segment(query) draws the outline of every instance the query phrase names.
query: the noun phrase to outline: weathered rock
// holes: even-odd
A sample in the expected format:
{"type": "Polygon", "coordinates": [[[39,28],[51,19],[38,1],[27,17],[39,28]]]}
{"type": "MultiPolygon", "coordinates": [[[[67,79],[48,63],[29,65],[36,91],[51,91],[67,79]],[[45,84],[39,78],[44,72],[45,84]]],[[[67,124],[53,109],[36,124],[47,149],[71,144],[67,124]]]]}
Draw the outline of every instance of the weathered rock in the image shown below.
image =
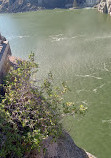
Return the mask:
{"type": "Polygon", "coordinates": [[[6,38],[5,37],[1,35],[1,32],[0,34],[0,40],[5,41],[6,41],[6,38]]]}
{"type": "Polygon", "coordinates": [[[9,0],[0,0],[0,12],[8,12],[9,0]]]}
{"type": "Polygon", "coordinates": [[[86,0],[86,6],[91,7],[95,6],[96,5],[101,1],[99,0],[86,0]]]}
{"type": "Polygon", "coordinates": [[[55,8],[66,8],[75,7],[75,2],[77,5],[77,7],[84,7],[86,6],[91,7],[97,4],[100,0],[0,0],[0,12],[20,12],[33,10],[37,10],[41,8],[46,8],[50,9],[55,8]]]}
{"type": "Polygon", "coordinates": [[[6,74],[9,69],[10,65],[9,63],[9,59],[8,56],[12,54],[11,53],[9,42],[5,39],[7,38],[3,37],[0,33],[0,84],[2,81],[2,79],[5,74],[6,74]]]}
{"type": "Polygon", "coordinates": [[[88,152],[86,152],[89,158],[97,158],[95,156],[88,152]]]}
{"type": "Polygon", "coordinates": [[[106,0],[102,0],[98,6],[98,11],[102,12],[103,13],[107,13],[108,12],[107,7],[107,5],[106,0]]]}
{"type": "Polygon", "coordinates": [[[88,156],[84,150],[76,146],[74,142],[70,136],[69,134],[65,133],[64,132],[64,136],[59,138],[59,139],[56,140],[56,142],[52,142],[52,138],[51,137],[45,140],[44,139],[43,146],[46,150],[45,155],[43,152],[43,148],[40,153],[36,152],[38,151],[36,150],[31,151],[28,155],[25,156],[25,158],[88,158],[88,156]]]}
{"type": "Polygon", "coordinates": [[[101,0],[100,4],[98,6],[98,11],[102,12],[103,13],[107,13],[111,15],[111,0],[101,0]]]}
{"type": "Polygon", "coordinates": [[[111,15],[111,0],[107,0],[107,9],[109,14],[111,15]]]}
{"type": "Polygon", "coordinates": [[[8,56],[9,61],[9,65],[13,67],[15,70],[19,68],[19,65],[25,60],[20,59],[22,58],[15,57],[11,55],[8,56]]]}

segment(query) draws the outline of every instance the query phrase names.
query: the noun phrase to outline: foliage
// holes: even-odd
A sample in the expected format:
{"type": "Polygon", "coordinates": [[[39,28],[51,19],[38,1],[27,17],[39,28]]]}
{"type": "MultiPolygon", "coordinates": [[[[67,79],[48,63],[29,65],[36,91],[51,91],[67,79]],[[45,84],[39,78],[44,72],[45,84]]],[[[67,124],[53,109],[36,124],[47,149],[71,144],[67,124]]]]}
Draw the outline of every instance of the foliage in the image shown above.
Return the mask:
{"type": "Polygon", "coordinates": [[[60,88],[53,88],[53,77],[51,73],[48,74],[48,78],[44,80],[43,84],[38,88],[38,81],[34,80],[34,75],[38,70],[38,64],[35,63],[34,58],[33,52],[30,56],[28,61],[19,61],[19,66],[16,68],[12,67],[9,72],[5,79],[4,86],[5,91],[5,95],[2,99],[0,106],[0,114],[1,112],[0,121],[0,149],[1,147],[0,153],[0,157],[18,158],[23,157],[24,153],[33,149],[36,148],[40,151],[41,146],[43,139],[47,138],[47,137],[51,136],[55,138],[60,136],[62,132],[62,126],[60,122],[62,114],[69,114],[82,113],[87,109],[81,105],[81,107],[76,107],[73,102],[68,102],[64,103],[62,98],[64,93],[67,91],[68,87],[63,82],[61,91],[60,88]]]}

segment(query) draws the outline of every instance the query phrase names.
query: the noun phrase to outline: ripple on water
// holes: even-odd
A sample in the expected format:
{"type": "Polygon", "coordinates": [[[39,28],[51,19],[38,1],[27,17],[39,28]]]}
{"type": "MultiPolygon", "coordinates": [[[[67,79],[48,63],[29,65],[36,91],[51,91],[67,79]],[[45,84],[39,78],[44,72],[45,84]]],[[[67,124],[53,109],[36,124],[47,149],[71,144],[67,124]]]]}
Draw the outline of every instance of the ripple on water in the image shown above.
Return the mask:
{"type": "Polygon", "coordinates": [[[49,37],[51,40],[51,42],[58,42],[64,40],[72,40],[77,38],[81,38],[85,36],[83,35],[74,35],[70,37],[69,35],[69,37],[64,35],[65,34],[59,34],[55,35],[50,35],[49,37]]]}
{"type": "Polygon", "coordinates": [[[10,36],[6,38],[9,40],[9,41],[15,39],[16,39],[29,38],[31,36],[24,35],[21,35],[17,36],[10,36]]]}
{"type": "Polygon", "coordinates": [[[96,78],[94,79],[102,80],[102,78],[101,77],[93,76],[90,74],[88,75],[74,75],[76,76],[86,78],[96,78]]]}

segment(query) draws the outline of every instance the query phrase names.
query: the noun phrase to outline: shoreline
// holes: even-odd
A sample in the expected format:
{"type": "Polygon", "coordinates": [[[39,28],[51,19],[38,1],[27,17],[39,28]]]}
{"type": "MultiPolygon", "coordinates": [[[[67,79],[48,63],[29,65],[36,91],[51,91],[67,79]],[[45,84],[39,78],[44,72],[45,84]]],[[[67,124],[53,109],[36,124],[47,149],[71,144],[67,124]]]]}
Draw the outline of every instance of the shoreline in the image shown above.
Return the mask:
{"type": "Polygon", "coordinates": [[[80,7],[76,8],[72,7],[73,8],[55,8],[49,9],[51,8],[48,9],[46,8],[34,10],[21,11],[13,12],[0,12],[0,14],[12,14],[23,13],[34,12],[43,11],[47,11],[52,10],[50,11],[57,10],[71,10],[69,11],[74,10],[88,9],[93,9],[97,10],[99,8],[95,7],[80,7]]]}
{"type": "Polygon", "coordinates": [[[8,2],[5,3],[3,0],[3,2],[0,6],[0,14],[9,13],[18,13],[31,12],[45,10],[50,10],[61,9],[70,10],[81,9],[88,8],[93,9],[98,8],[99,3],[100,4],[100,0],[99,1],[99,2],[95,1],[95,3],[90,3],[83,1],[84,2],[79,2],[76,4],[69,2],[70,3],[66,3],[62,5],[63,4],[58,4],[54,3],[53,5],[48,2],[48,4],[42,3],[44,4],[40,3],[42,4],[36,4],[32,5],[34,4],[30,2],[31,3],[22,3],[20,4],[16,1],[11,4],[8,2]]]}

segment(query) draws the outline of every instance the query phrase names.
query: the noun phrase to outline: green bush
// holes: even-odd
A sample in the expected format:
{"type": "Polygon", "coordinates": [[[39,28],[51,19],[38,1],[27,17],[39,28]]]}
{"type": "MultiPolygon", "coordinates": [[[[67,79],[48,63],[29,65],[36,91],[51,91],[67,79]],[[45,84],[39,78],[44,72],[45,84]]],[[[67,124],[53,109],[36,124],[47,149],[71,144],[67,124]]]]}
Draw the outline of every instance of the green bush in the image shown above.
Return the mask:
{"type": "Polygon", "coordinates": [[[18,68],[12,67],[9,72],[5,79],[4,83],[5,95],[2,99],[0,106],[0,114],[1,112],[0,119],[0,157],[17,158],[21,158],[26,152],[36,148],[39,152],[40,150],[43,139],[47,138],[47,137],[51,136],[55,138],[59,137],[62,133],[62,126],[60,122],[62,114],[68,114],[83,113],[86,109],[84,106],[76,107],[73,103],[69,102],[64,103],[62,98],[64,93],[67,91],[67,87],[63,82],[61,91],[60,88],[53,88],[53,77],[51,73],[49,73],[47,79],[44,80],[43,84],[40,85],[37,80],[33,79],[36,77],[33,75],[37,74],[38,68],[38,64],[35,63],[34,58],[33,52],[30,56],[28,61],[20,61],[18,68]]]}

